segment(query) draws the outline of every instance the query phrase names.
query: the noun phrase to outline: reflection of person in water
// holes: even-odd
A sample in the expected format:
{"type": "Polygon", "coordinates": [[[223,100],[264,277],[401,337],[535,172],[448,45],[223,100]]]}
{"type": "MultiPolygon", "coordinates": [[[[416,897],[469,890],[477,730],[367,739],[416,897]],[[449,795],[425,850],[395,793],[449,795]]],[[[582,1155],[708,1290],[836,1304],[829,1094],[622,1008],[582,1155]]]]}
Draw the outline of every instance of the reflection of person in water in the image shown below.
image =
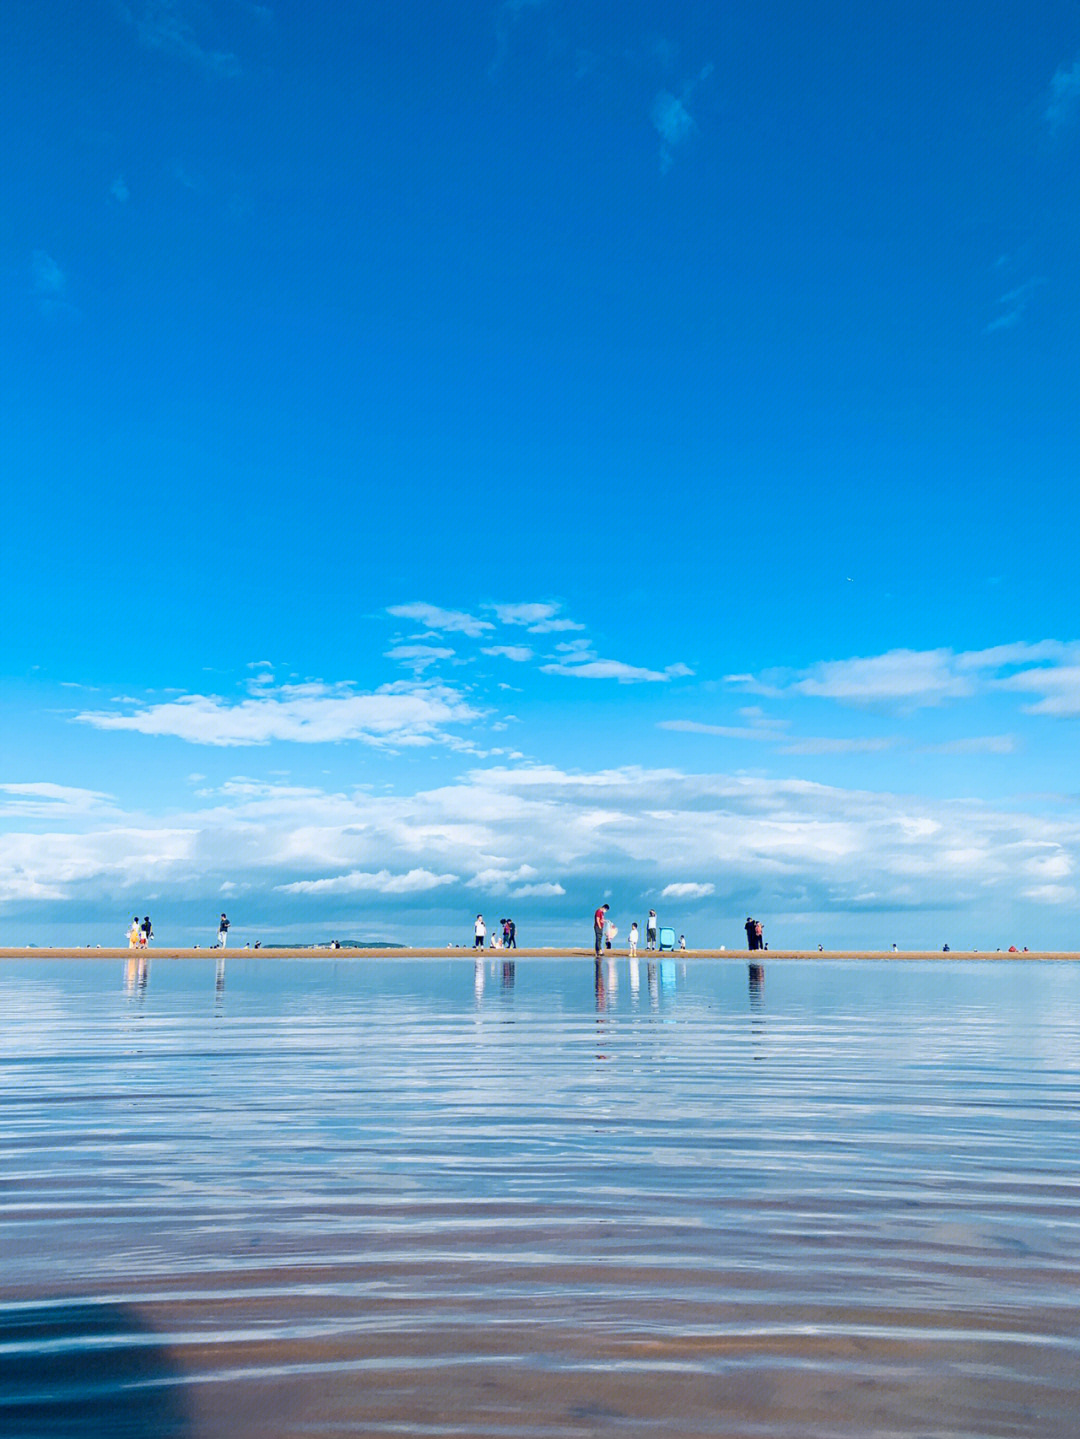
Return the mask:
{"type": "Polygon", "coordinates": [[[596,1007],[597,1011],[603,1011],[606,1007],[606,993],[604,981],[603,961],[597,958],[595,965],[594,987],[596,1007]]]}
{"type": "Polygon", "coordinates": [[[749,992],[752,1001],[756,999],[760,1001],[762,996],[764,981],[764,966],[757,963],[751,963],[748,967],[749,992]]]}

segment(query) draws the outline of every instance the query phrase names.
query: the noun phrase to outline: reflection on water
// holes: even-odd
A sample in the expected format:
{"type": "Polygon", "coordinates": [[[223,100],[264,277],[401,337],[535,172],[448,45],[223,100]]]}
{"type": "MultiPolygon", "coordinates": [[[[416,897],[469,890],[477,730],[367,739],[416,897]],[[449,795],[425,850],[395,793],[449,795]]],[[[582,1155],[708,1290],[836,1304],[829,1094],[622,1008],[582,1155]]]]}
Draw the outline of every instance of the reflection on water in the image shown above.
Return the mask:
{"type": "Polygon", "coordinates": [[[136,951],[127,959],[125,967],[125,991],[129,996],[141,995],[145,992],[149,978],[149,959],[145,951],[136,951]]]}
{"type": "Polygon", "coordinates": [[[768,1439],[864,1439],[867,1434],[1072,1439],[1080,1353],[1076,1275],[1080,1268],[1075,1132],[1080,1082],[1080,970],[1038,964],[769,964],[718,962],[587,960],[276,961],[236,955],[215,959],[176,962],[136,955],[119,976],[108,962],[43,960],[0,967],[0,1143],[4,1244],[0,1283],[0,1432],[10,1436],[398,1434],[763,1436],[768,1439]]]}
{"type": "Polygon", "coordinates": [[[750,963],[748,967],[749,993],[750,1002],[752,1009],[760,1009],[762,1005],[765,974],[763,965],[756,963],[750,963]]]}
{"type": "Polygon", "coordinates": [[[73,1439],[181,1439],[192,1432],[184,1402],[180,1375],[167,1349],[135,1309],[122,1303],[59,1300],[43,1304],[13,1304],[0,1309],[0,1426],[8,1439],[49,1435],[73,1439]]]}

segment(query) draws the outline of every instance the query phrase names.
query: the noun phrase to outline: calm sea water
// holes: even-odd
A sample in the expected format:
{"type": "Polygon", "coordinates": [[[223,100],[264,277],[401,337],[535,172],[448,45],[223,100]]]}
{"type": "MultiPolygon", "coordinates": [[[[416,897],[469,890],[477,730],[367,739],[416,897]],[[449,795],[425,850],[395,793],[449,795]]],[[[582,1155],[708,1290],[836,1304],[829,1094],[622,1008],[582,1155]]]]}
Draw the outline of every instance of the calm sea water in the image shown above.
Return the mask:
{"type": "Polygon", "coordinates": [[[661,964],[436,956],[422,960],[154,960],[147,965],[53,959],[0,966],[0,1432],[10,1436],[187,1435],[736,1436],[960,1436],[1074,1439],[1080,1429],[1080,968],[1039,962],[885,963],[665,961],[661,964]]]}

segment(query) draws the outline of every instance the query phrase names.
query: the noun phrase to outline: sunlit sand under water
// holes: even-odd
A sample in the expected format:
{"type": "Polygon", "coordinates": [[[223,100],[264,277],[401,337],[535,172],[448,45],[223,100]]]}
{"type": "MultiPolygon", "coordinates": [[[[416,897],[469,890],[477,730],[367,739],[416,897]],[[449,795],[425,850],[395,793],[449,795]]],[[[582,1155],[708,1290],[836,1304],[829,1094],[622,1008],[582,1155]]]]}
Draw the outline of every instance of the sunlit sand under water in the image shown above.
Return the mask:
{"type": "Polygon", "coordinates": [[[0,967],[0,1200],[3,1210],[0,1328],[0,1432],[7,1436],[317,1436],[321,1435],[588,1436],[1076,1438],[1080,1411],[1080,967],[1032,963],[884,964],[702,962],[482,960],[462,958],[282,962],[245,956],[164,962],[34,960],[0,967]]]}

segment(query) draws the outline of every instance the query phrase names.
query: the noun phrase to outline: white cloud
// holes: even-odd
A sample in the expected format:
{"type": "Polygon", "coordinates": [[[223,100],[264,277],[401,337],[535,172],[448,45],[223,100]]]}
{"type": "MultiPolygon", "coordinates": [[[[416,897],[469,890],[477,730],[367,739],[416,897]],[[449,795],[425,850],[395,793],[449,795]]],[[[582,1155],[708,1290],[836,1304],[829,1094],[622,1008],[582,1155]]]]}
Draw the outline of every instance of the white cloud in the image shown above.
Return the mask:
{"type": "Polygon", "coordinates": [[[395,617],[413,620],[436,632],[459,632],[471,638],[480,638],[486,631],[495,630],[495,625],[490,621],[480,619],[467,613],[448,610],[422,602],[388,607],[388,613],[395,617]]]}
{"type": "Polygon", "coordinates": [[[922,652],[900,649],[873,657],[818,663],[790,687],[803,695],[837,699],[852,704],[872,704],[884,701],[925,706],[941,704],[946,699],[968,696],[975,691],[972,681],[956,672],[951,651],[939,650],[922,652]]]}
{"type": "Polygon", "coordinates": [[[162,882],[179,879],[190,865],[196,846],[196,831],[166,827],[138,827],[130,825],[104,827],[89,833],[12,833],[0,835],[0,901],[53,899],[62,901],[84,893],[97,899],[103,892],[117,897],[162,882]]]}
{"type": "Polygon", "coordinates": [[[215,746],[261,745],[277,740],[309,744],[348,741],[383,746],[412,746],[451,741],[445,729],[479,719],[479,713],[453,690],[436,684],[402,683],[383,686],[375,692],[359,692],[348,684],[329,685],[318,682],[285,686],[235,701],[212,695],[189,694],[168,703],[136,705],[131,713],[120,714],[104,711],[84,711],[74,718],[99,729],[175,737],[191,743],[215,746]]]}
{"type": "Polygon", "coordinates": [[[489,656],[500,656],[514,662],[525,662],[531,659],[533,655],[532,649],[526,646],[493,646],[482,649],[482,653],[489,656]]]}
{"type": "Polygon", "coordinates": [[[458,876],[451,873],[436,874],[425,869],[417,868],[404,873],[394,874],[384,869],[375,873],[355,871],[339,876],[309,881],[301,881],[275,886],[280,891],[294,894],[325,895],[370,892],[389,895],[419,893],[457,882],[458,876]]]}
{"type": "MultiPolygon", "coordinates": [[[[527,863],[523,863],[514,868],[502,867],[488,867],[477,872],[468,882],[467,887],[480,889],[492,895],[499,895],[509,893],[514,885],[530,884],[538,875],[538,869],[527,863]]],[[[527,891],[518,889],[513,892],[519,895],[527,891]]]]}
{"type": "Polygon", "coordinates": [[[114,180],[110,188],[110,193],[117,201],[122,203],[127,201],[130,197],[130,192],[126,183],[123,177],[118,175],[114,180]]]}
{"type": "Polygon", "coordinates": [[[539,764],[473,769],[448,785],[401,794],[356,789],[347,793],[236,776],[207,797],[205,807],[159,817],[88,811],[58,818],[47,835],[23,831],[0,835],[0,899],[101,901],[143,894],[204,898],[229,881],[283,904],[314,897],[404,896],[432,891],[467,912],[469,890],[550,900],[552,917],[578,912],[598,885],[611,888],[618,901],[687,882],[686,874],[711,873],[716,907],[737,909],[757,894],[788,910],[956,908],[977,914],[988,898],[1017,900],[1040,886],[1054,886],[1054,903],[1064,904],[1080,858],[1080,823],[966,802],[948,802],[779,779],[632,767],[577,773],[539,764]]]}
{"type": "Polygon", "coordinates": [[[1062,718],[1080,718],[1080,664],[1075,663],[1054,668],[1042,667],[1026,670],[1001,679],[997,682],[998,688],[1015,691],[1041,693],[1043,698],[1032,704],[1024,706],[1025,712],[1062,718]]]}
{"type": "Polygon", "coordinates": [[[661,892],[661,898],[693,900],[707,897],[715,894],[715,887],[713,883],[675,882],[665,886],[661,892]]]}
{"type": "Polygon", "coordinates": [[[1023,897],[1042,903],[1048,903],[1058,905],[1073,904],[1078,896],[1075,887],[1067,885],[1044,884],[1031,887],[1023,891],[1023,897]]]}

